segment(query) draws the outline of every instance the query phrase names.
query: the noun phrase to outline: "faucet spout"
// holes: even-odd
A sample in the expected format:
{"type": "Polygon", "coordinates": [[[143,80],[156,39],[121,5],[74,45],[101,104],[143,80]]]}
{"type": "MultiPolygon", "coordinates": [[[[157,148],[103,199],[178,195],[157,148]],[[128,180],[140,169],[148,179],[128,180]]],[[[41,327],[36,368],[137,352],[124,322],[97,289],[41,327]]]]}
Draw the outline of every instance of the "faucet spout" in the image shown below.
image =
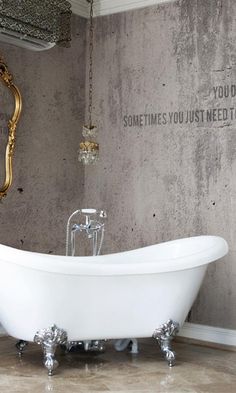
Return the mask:
{"type": "Polygon", "coordinates": [[[104,224],[103,220],[107,217],[105,210],[98,211],[94,209],[80,209],[82,210],[77,210],[73,213],[71,215],[68,220],[67,225],[66,251],[67,256],[75,256],[75,236],[77,232],[82,232],[86,233],[88,239],[92,240],[93,248],[93,255],[99,255],[100,253],[104,237],[104,224]]]}

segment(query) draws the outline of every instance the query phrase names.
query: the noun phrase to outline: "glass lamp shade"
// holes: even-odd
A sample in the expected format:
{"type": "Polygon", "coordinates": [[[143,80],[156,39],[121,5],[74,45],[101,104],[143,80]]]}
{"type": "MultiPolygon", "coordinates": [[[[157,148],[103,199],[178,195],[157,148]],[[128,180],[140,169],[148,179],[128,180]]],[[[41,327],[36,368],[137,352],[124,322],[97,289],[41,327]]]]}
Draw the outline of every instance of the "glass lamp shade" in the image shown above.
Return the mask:
{"type": "Polygon", "coordinates": [[[98,161],[99,157],[99,146],[97,143],[89,141],[85,141],[80,143],[80,148],[79,153],[78,160],[85,165],[95,164],[98,161]]]}

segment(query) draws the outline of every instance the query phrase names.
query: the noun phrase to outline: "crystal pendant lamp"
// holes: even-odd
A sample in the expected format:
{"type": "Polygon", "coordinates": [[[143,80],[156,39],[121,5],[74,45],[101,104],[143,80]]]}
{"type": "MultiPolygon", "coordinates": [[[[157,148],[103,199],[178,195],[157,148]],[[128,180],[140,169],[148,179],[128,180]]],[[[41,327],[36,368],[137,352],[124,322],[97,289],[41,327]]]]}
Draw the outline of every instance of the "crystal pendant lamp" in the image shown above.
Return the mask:
{"type": "Polygon", "coordinates": [[[82,134],[86,141],[81,142],[80,145],[78,160],[85,165],[93,164],[96,163],[99,157],[99,145],[95,141],[97,133],[97,127],[93,124],[92,119],[93,92],[93,38],[94,34],[93,13],[93,0],[87,0],[90,4],[90,29],[89,52],[89,91],[88,124],[83,126],[82,134]]]}

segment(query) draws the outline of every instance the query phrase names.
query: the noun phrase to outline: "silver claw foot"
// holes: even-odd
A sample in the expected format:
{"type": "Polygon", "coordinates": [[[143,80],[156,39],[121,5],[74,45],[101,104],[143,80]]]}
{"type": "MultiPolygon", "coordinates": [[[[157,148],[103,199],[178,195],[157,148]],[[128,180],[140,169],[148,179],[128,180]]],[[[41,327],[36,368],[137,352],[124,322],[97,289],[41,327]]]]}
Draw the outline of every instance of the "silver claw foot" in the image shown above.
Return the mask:
{"type": "Polygon", "coordinates": [[[52,376],[54,370],[58,367],[58,363],[56,359],[55,358],[55,353],[57,346],[61,344],[62,345],[67,343],[67,334],[64,330],[60,329],[55,325],[51,327],[46,329],[39,330],[36,334],[34,338],[34,342],[42,346],[42,347],[44,354],[44,364],[48,371],[48,376],[52,376]]]}
{"type": "Polygon", "coordinates": [[[153,334],[153,338],[157,340],[162,352],[164,355],[166,360],[167,360],[169,367],[171,367],[175,365],[175,363],[176,355],[174,351],[172,351],[171,342],[175,335],[178,333],[179,329],[179,325],[178,323],[171,320],[170,320],[165,324],[164,324],[159,328],[155,330],[153,334]]]}
{"type": "Polygon", "coordinates": [[[16,344],[17,345],[15,345],[18,351],[18,355],[21,359],[24,350],[28,344],[28,342],[23,340],[19,340],[16,344]]]}

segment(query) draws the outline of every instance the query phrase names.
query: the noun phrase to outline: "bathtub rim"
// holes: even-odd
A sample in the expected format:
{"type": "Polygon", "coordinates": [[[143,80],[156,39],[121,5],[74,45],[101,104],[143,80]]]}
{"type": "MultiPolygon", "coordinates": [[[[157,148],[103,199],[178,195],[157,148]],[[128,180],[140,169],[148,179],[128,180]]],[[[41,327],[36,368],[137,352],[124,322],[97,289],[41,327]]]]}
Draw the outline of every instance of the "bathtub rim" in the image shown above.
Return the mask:
{"type": "Polygon", "coordinates": [[[0,261],[20,266],[28,269],[42,271],[48,273],[81,276],[111,276],[152,274],[165,273],[195,268],[218,260],[225,256],[228,252],[228,243],[221,237],[208,235],[204,236],[196,236],[172,240],[133,250],[99,256],[77,257],[72,257],[39,253],[35,252],[21,250],[0,244],[0,261]],[[111,262],[108,258],[118,259],[127,258],[132,260],[136,258],[145,258],[145,251],[150,251],[163,245],[167,246],[177,242],[182,243],[191,241],[191,239],[196,239],[205,241],[210,239],[216,242],[213,245],[198,252],[179,257],[172,258],[158,259],[154,253],[152,257],[156,261],[140,262],[127,261],[127,263],[111,262]]]}

